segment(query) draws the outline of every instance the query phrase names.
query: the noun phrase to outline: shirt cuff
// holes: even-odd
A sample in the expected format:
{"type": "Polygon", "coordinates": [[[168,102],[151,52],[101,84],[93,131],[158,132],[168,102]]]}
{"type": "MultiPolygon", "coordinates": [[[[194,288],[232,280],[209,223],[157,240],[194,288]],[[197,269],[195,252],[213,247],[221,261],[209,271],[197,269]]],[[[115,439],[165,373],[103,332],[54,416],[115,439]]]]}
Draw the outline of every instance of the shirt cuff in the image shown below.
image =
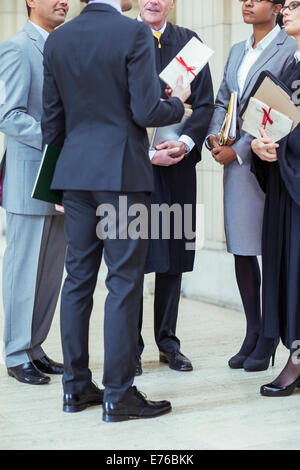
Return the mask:
{"type": "Polygon", "coordinates": [[[178,140],[178,141],[182,142],[188,146],[191,152],[194,147],[195,147],[195,143],[192,138],[188,136],[183,134],[178,140]]]}
{"type": "Polygon", "coordinates": [[[152,160],[156,152],[156,150],[149,150],[149,156],[150,162],[152,160]]]}
{"type": "Polygon", "coordinates": [[[208,150],[211,151],[212,149],[210,145],[208,140],[209,138],[209,137],[213,136],[213,134],[209,134],[206,138],[205,141],[205,145],[208,150]]]}
{"type": "Polygon", "coordinates": [[[237,153],[237,159],[239,164],[242,165],[243,165],[243,161],[239,155],[237,153]]]}

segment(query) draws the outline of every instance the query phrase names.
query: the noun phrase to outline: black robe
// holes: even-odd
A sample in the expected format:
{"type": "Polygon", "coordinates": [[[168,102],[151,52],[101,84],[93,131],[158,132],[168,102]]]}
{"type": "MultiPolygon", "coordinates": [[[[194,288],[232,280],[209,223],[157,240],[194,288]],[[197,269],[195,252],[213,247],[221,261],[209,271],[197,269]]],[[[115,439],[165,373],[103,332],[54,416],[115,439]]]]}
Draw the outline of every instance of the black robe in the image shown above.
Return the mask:
{"type": "MultiPolygon", "coordinates": [[[[196,144],[190,155],[178,164],[170,167],[153,166],[155,186],[155,191],[152,196],[152,204],[167,204],[171,206],[176,203],[181,205],[188,204],[192,206],[193,220],[193,230],[195,230],[196,195],[196,165],[201,159],[201,150],[206,136],[209,123],[213,113],[213,106],[214,102],[212,81],[208,64],[192,83],[192,93],[187,103],[192,105],[193,115],[189,120],[183,133],[191,137],[196,144]]],[[[177,274],[193,270],[195,250],[186,250],[186,243],[191,241],[184,238],[179,240],[174,239],[171,232],[171,240],[163,240],[160,234],[160,240],[150,240],[145,272],[151,272],[177,274]]],[[[185,28],[167,23],[166,29],[161,38],[162,49],[158,48],[158,42],[154,37],[157,69],[158,74],[164,69],[193,36],[197,34],[185,28]]],[[[166,84],[161,81],[162,98],[167,98],[164,92],[166,84]]]]}
{"type": "MultiPolygon", "coordinates": [[[[287,348],[292,350],[292,342],[300,339],[300,124],[291,134],[279,142],[280,146],[277,150],[278,156],[278,162],[268,163],[260,160],[257,156],[253,154],[253,170],[262,188],[266,193],[266,201],[264,217],[262,246],[263,272],[263,324],[265,336],[273,338],[281,337],[283,343],[287,348]]],[[[294,81],[300,79],[300,63],[291,66],[281,78],[282,82],[292,90],[291,86],[294,81]]]]}

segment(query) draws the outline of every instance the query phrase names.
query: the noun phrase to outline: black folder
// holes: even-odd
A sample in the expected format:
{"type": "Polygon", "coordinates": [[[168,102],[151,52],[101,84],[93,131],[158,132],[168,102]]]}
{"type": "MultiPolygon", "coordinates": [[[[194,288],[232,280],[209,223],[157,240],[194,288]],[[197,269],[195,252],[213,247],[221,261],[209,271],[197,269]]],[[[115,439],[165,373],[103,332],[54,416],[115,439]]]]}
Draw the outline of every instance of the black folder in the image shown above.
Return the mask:
{"type": "Polygon", "coordinates": [[[61,148],[51,145],[46,145],[42,159],[39,170],[31,196],[32,198],[55,204],[62,205],[63,191],[50,189],[52,182],[56,166],[61,150],[61,148]]]}

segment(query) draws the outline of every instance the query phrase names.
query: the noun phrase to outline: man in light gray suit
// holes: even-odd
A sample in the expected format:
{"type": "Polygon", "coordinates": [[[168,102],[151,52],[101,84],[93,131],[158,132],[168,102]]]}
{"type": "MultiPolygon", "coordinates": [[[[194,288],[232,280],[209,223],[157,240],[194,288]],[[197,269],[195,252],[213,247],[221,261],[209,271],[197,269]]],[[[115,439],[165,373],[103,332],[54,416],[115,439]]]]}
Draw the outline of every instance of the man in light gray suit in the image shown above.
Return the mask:
{"type": "Polygon", "coordinates": [[[41,126],[43,75],[43,52],[45,40],[54,29],[65,21],[68,10],[68,0],[27,0],[29,19],[22,31],[0,45],[0,78],[5,88],[5,98],[0,105],[0,131],[5,134],[4,155],[1,166],[4,170],[2,204],[6,211],[7,229],[7,245],[3,262],[3,298],[5,317],[5,330],[4,334],[5,356],[8,374],[21,382],[35,385],[48,383],[51,378],[44,374],[63,374],[63,366],[47,357],[41,346],[48,334],[56,306],[62,281],[65,253],[64,226],[64,216],[55,210],[55,206],[32,199],[31,194],[42,156],[42,137],[41,126]]]}

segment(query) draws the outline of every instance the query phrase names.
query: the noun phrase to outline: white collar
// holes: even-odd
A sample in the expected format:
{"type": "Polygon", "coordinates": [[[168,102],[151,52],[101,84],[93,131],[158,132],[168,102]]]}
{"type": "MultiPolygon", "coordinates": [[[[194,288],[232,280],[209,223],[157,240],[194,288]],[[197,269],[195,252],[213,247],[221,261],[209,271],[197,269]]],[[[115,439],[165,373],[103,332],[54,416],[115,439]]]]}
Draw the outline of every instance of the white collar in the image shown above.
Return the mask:
{"type": "Polygon", "coordinates": [[[111,6],[117,10],[122,14],[122,10],[120,5],[118,1],[116,0],[89,0],[89,1],[88,5],[93,4],[100,3],[107,4],[111,6]]]}
{"type": "Polygon", "coordinates": [[[300,60],[300,50],[297,50],[295,53],[294,57],[295,57],[297,64],[300,60]]]}
{"type": "Polygon", "coordinates": [[[50,33],[43,28],[33,22],[29,20],[29,21],[38,31],[45,41],[46,41],[50,33]]]}
{"type": "MultiPolygon", "coordinates": [[[[256,49],[264,50],[275,38],[277,35],[281,30],[280,26],[276,25],[261,41],[257,44],[256,49]]],[[[253,48],[252,47],[254,42],[254,38],[253,34],[247,39],[245,47],[246,51],[248,51],[253,48]]]]}
{"type": "MultiPolygon", "coordinates": [[[[151,28],[153,35],[156,32],[160,32],[162,34],[164,33],[167,26],[167,22],[165,22],[165,23],[161,29],[156,31],[157,30],[155,30],[151,28]]],[[[140,13],[137,18],[137,20],[141,22],[143,21],[140,15],[140,13]]]]}

